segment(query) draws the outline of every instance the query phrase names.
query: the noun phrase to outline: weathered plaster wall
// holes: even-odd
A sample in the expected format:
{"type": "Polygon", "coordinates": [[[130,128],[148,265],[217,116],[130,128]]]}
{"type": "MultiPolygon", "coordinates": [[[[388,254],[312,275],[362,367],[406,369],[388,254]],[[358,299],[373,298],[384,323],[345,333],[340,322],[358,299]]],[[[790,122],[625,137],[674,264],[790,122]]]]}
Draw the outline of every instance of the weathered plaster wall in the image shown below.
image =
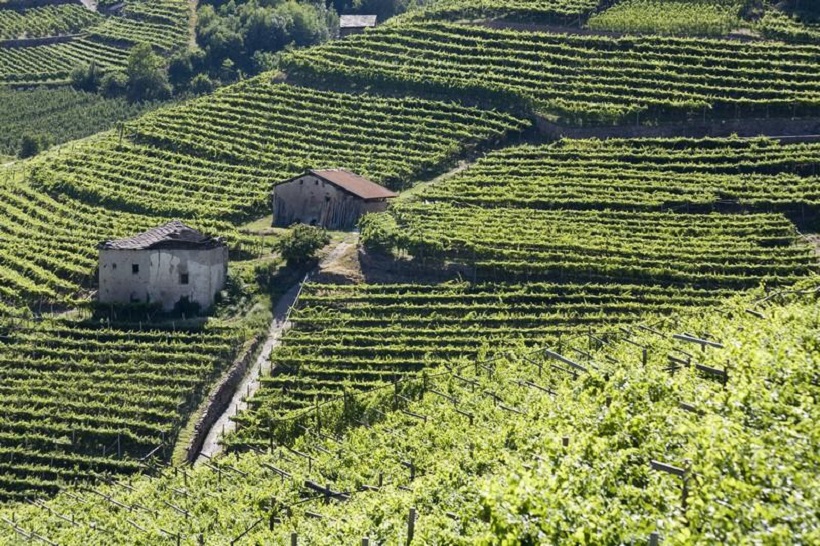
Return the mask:
{"type": "Polygon", "coordinates": [[[164,310],[170,311],[181,298],[186,297],[192,302],[196,302],[206,309],[213,304],[215,295],[224,287],[227,271],[227,249],[223,247],[206,250],[124,250],[104,249],[100,251],[99,272],[99,302],[104,303],[161,303],[164,310]],[[181,283],[183,273],[188,275],[188,284],[181,283]],[[133,265],[138,265],[138,273],[133,272],[133,265]]]}

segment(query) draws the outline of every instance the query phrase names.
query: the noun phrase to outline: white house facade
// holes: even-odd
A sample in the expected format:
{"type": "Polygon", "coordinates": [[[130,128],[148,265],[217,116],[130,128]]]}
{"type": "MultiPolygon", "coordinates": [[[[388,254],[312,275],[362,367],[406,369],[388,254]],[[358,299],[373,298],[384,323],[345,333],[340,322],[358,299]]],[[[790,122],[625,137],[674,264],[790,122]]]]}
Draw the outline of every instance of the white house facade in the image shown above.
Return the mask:
{"type": "Polygon", "coordinates": [[[178,221],[174,221],[129,238],[104,242],[99,247],[99,284],[98,299],[100,303],[123,304],[159,304],[164,311],[170,311],[179,305],[198,304],[202,310],[212,307],[216,296],[224,287],[227,275],[228,255],[227,246],[222,239],[205,235],[178,221]]]}

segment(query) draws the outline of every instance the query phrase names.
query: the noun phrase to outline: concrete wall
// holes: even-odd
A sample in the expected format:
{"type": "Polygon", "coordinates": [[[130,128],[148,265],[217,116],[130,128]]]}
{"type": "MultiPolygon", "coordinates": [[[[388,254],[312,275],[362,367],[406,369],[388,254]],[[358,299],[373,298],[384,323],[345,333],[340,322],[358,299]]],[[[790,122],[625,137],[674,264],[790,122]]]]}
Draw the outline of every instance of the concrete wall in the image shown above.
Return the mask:
{"type": "Polygon", "coordinates": [[[191,302],[199,303],[203,309],[209,308],[214,302],[215,295],[224,287],[227,273],[227,247],[219,247],[208,250],[124,250],[100,249],[99,270],[99,289],[98,298],[101,303],[160,303],[165,311],[170,311],[185,296],[191,302]],[[188,274],[188,284],[182,284],[182,274],[188,274]],[[138,266],[138,272],[133,272],[134,265],[138,266]]]}
{"type": "Polygon", "coordinates": [[[354,227],[362,213],[384,211],[387,207],[386,200],[366,202],[313,175],[306,175],[289,182],[277,185],[273,191],[272,205],[273,211],[273,226],[287,227],[295,223],[301,223],[323,227],[329,229],[350,229],[354,227]]]}

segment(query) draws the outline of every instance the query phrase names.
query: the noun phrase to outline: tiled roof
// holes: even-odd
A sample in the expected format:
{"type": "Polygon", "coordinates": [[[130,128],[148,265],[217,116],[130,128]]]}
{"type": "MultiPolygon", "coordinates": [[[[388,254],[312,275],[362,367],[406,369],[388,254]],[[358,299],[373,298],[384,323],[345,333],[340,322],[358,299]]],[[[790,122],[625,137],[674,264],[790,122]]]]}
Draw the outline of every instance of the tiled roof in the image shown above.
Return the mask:
{"type": "Polygon", "coordinates": [[[351,172],[340,169],[329,169],[327,170],[309,170],[310,173],[348,192],[365,200],[379,199],[396,197],[397,194],[363,177],[351,172]]]}
{"type": "Polygon", "coordinates": [[[377,20],[377,15],[342,15],[340,18],[340,28],[357,28],[372,27],[376,26],[377,20]]]}
{"type": "Polygon", "coordinates": [[[142,233],[126,238],[104,242],[100,244],[100,249],[133,250],[162,249],[207,249],[225,245],[221,238],[205,235],[194,229],[187,226],[180,221],[175,220],[166,224],[151,229],[142,233]]]}

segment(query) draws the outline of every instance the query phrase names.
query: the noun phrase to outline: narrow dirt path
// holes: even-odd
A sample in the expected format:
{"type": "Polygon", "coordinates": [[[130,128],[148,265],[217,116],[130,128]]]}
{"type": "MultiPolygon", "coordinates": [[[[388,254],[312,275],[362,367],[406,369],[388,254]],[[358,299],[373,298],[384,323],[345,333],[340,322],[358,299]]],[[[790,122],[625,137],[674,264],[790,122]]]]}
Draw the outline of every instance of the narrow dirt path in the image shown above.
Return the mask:
{"type": "MultiPolygon", "coordinates": [[[[294,305],[302,283],[297,283],[284,294],[277,303],[273,312],[273,319],[267,334],[267,338],[256,360],[245,376],[235,392],[226,410],[214,424],[208,433],[201,450],[195,462],[197,464],[220,453],[222,448],[219,442],[223,435],[234,430],[236,425],[231,418],[248,407],[247,401],[261,386],[260,378],[271,370],[269,359],[272,350],[278,345],[283,334],[290,327],[290,323],[287,319],[290,308],[294,305]]],[[[351,236],[337,244],[321,261],[318,266],[319,270],[330,265],[357,243],[357,237],[351,236]]]]}

